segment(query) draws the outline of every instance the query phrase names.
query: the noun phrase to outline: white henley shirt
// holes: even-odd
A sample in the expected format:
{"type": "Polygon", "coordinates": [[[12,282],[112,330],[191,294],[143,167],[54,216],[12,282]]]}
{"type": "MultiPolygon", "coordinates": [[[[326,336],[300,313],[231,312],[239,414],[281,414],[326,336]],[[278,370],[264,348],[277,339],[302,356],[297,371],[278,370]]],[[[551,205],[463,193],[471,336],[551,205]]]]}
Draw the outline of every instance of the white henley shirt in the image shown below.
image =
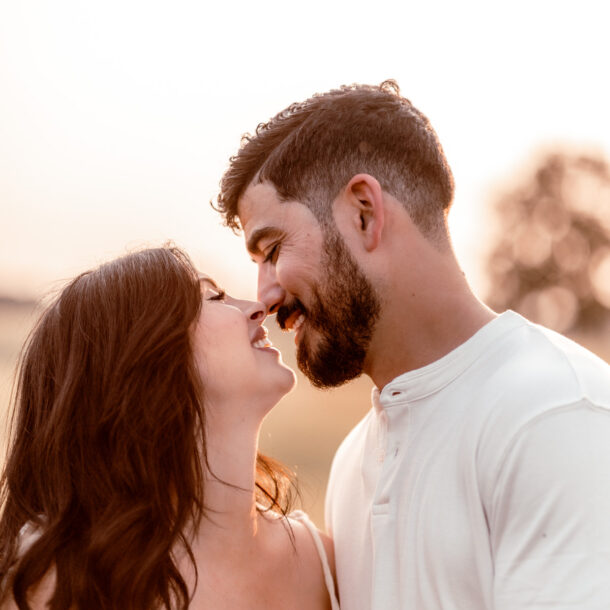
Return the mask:
{"type": "Polygon", "coordinates": [[[610,610],[610,366],[580,346],[511,312],[505,312],[452,352],[428,366],[401,375],[373,395],[373,408],[345,439],[334,458],[325,507],[327,526],[334,539],[341,610],[610,610]]]}

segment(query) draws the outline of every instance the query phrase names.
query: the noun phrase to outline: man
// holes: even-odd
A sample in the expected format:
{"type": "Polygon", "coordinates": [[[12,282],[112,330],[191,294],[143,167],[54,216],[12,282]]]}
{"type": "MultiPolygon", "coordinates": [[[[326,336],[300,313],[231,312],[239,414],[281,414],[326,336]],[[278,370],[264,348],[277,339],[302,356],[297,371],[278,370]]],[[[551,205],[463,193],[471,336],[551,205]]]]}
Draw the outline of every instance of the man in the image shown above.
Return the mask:
{"type": "Polygon", "coordinates": [[[229,226],[244,230],[248,250],[259,267],[259,296],[283,328],[294,330],[299,366],[316,386],[332,388],[366,372],[374,381],[373,408],[341,444],[332,467],[326,506],[327,526],[335,541],[339,593],[343,610],[431,610],[610,609],[610,367],[578,345],[509,311],[497,316],[473,295],[453,254],[446,219],[453,197],[453,178],[439,142],[427,119],[389,81],[378,87],[357,85],[332,91],[287,108],[245,140],[223,178],[217,205],[229,226]]]}

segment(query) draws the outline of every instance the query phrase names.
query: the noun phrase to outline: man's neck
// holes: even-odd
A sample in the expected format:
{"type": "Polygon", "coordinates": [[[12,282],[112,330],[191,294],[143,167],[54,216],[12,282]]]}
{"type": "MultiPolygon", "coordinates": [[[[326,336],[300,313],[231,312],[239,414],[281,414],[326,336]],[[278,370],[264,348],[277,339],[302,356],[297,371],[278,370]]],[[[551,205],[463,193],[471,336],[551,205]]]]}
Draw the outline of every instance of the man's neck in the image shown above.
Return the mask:
{"type": "Polygon", "coordinates": [[[479,301],[471,291],[457,264],[452,257],[432,268],[427,267],[425,271],[409,270],[407,278],[401,277],[400,270],[395,274],[384,299],[382,314],[375,327],[375,332],[365,364],[365,371],[380,389],[396,377],[406,372],[420,368],[438,360],[463,343],[494,318],[496,314],[479,301]]]}

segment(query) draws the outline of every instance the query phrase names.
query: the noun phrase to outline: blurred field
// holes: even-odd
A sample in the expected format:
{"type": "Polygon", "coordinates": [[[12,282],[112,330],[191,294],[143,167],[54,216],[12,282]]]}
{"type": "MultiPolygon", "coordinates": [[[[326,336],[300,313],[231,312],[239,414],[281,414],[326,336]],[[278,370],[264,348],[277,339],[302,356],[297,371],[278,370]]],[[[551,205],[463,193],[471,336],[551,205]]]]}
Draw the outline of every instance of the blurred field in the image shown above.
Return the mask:
{"type": "Polygon", "coordinates": [[[6,420],[7,412],[17,360],[22,345],[36,318],[36,309],[34,303],[4,302],[0,300],[0,460],[4,459],[6,443],[6,420]]]}
{"type": "MultiPolygon", "coordinates": [[[[265,420],[261,435],[261,451],[280,460],[297,472],[302,505],[319,526],[323,527],[323,507],[326,484],[331,461],[338,444],[351,428],[366,412],[370,406],[370,392],[372,384],[368,378],[362,378],[342,388],[326,392],[315,390],[299,372],[298,387],[281,401],[265,420]]],[[[0,431],[0,456],[4,458],[6,442],[5,420],[16,365],[20,348],[36,318],[37,311],[33,303],[0,303],[0,412],[2,425],[0,431]]],[[[272,342],[281,349],[284,361],[295,369],[293,335],[280,332],[272,318],[267,324],[272,342]]]]}

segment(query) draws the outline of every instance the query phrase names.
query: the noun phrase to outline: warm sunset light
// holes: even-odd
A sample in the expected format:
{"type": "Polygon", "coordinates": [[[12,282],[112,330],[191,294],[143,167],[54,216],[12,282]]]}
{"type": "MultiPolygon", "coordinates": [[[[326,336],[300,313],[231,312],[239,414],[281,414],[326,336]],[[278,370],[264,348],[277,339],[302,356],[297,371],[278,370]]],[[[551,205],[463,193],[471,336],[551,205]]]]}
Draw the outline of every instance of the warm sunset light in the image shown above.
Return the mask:
{"type": "MultiPolygon", "coordinates": [[[[242,135],[292,102],[352,81],[377,84],[390,77],[399,83],[402,94],[427,115],[438,134],[456,179],[456,198],[450,221],[457,255],[476,292],[483,294],[489,285],[485,257],[498,233],[489,204],[502,192],[510,192],[541,156],[557,149],[608,158],[610,154],[610,90],[607,77],[610,46],[603,2],[514,1],[506,4],[481,1],[377,2],[242,2],[22,0],[0,4],[0,297],[19,300],[38,299],[78,272],[130,250],[171,240],[189,252],[200,269],[231,291],[248,299],[255,295],[256,271],[239,238],[224,226],[209,204],[218,195],[218,182],[242,135]]],[[[304,473],[304,494],[310,513],[319,521],[329,461],[340,439],[369,406],[370,381],[365,378],[337,392],[321,394],[300,377],[300,386],[269,419],[262,441],[270,451],[304,473]],[[330,420],[321,432],[320,419],[330,420]]],[[[551,259],[572,276],[587,272],[598,302],[610,308],[610,248],[601,246],[594,256],[576,232],[562,234],[561,245],[551,229],[535,219],[514,229],[514,259],[496,261],[500,271],[517,260],[534,266],[551,259]]],[[[0,317],[0,412],[5,412],[16,355],[33,317],[12,305],[0,317]]],[[[534,313],[544,306],[565,330],[577,323],[575,294],[561,283],[517,296],[534,313]]],[[[288,362],[294,364],[292,337],[276,334],[288,362]]],[[[610,208],[600,214],[608,223],[610,208]]]]}
{"type": "Polygon", "coordinates": [[[604,79],[607,37],[593,1],[578,6],[554,2],[518,2],[502,8],[483,2],[398,4],[310,3],[304,12],[278,2],[211,5],[197,2],[25,2],[5,3],[0,10],[0,133],[2,240],[0,248],[0,287],[4,294],[39,295],[53,282],[131,247],[172,238],[190,251],[208,272],[221,275],[243,292],[251,291],[255,275],[236,238],[222,228],[207,202],[216,196],[218,179],[241,136],[290,102],[344,83],[397,79],[404,94],[428,115],[439,134],[456,177],[457,195],[452,223],[458,252],[467,272],[479,283],[479,253],[486,240],[485,200],[496,185],[505,183],[538,149],[560,143],[610,150],[607,111],[610,93],[604,79]]]}

